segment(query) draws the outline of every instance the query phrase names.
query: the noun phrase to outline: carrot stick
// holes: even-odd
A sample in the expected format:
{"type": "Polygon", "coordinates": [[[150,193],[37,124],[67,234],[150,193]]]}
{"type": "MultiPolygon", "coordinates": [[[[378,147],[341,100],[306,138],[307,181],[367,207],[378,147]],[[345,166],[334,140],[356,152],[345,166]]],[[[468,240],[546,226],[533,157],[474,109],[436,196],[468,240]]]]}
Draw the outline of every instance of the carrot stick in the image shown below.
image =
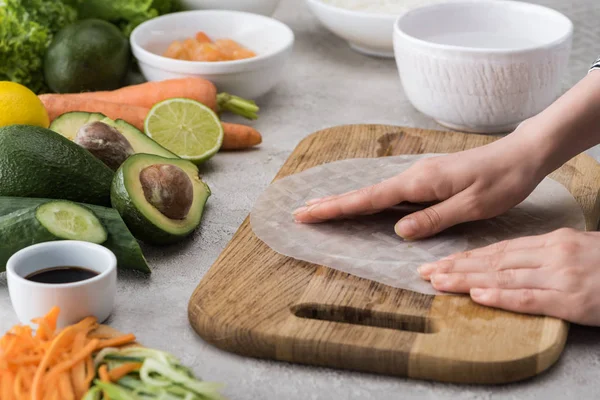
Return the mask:
{"type": "MultiPolygon", "coordinates": [[[[106,364],[102,364],[104,365],[101,365],[98,371],[99,377],[102,382],[111,383],[110,376],[109,376],[106,364]]],[[[107,392],[105,391],[104,390],[103,395],[104,400],[110,400],[110,398],[107,392]]]]}
{"type": "Polygon", "coordinates": [[[64,342],[71,341],[76,332],[75,326],[70,326],[61,331],[61,332],[52,342],[51,346],[45,354],[36,371],[32,387],[32,400],[43,400],[43,389],[42,387],[45,375],[50,364],[58,349],[62,346],[64,342]]]}
{"type": "MultiPolygon", "coordinates": [[[[90,92],[61,95],[60,96],[80,102],[84,103],[88,100],[126,104],[134,106],[149,108],[153,107],[157,103],[172,98],[189,98],[197,101],[216,111],[217,109],[217,90],[213,83],[207,80],[200,78],[189,77],[185,78],[147,82],[136,85],[128,86],[112,91],[90,92]]],[[[43,100],[48,95],[43,95],[39,97],[43,100]]]]}
{"type": "MultiPolygon", "coordinates": [[[[73,367],[70,371],[70,375],[71,379],[73,385],[74,393],[77,399],[81,399],[85,394],[87,390],[87,386],[85,386],[85,360],[81,360],[76,364],[73,367]]],[[[72,353],[77,353],[83,349],[86,338],[87,332],[82,331],[75,337],[72,349],[72,353]]]]}
{"type": "Polygon", "coordinates": [[[258,145],[262,142],[262,136],[258,131],[251,127],[243,125],[222,122],[224,133],[224,138],[221,150],[238,150],[247,148],[258,145]]]}
{"type": "MultiPolygon", "coordinates": [[[[70,377],[68,373],[64,373],[60,375],[58,382],[59,390],[62,400],[75,400],[75,396],[71,382],[70,377]]],[[[78,400],[81,398],[77,398],[78,400]]]]}
{"type": "Polygon", "coordinates": [[[52,121],[64,113],[74,111],[92,112],[101,113],[112,119],[122,119],[133,125],[138,129],[143,130],[144,120],[148,112],[148,108],[129,105],[92,99],[83,99],[76,97],[80,95],[45,94],[38,96],[43,103],[48,113],[50,120],[52,121]]]}
{"type": "Polygon", "coordinates": [[[125,363],[109,371],[109,377],[112,382],[116,382],[131,372],[138,370],[142,367],[142,363],[125,363]]]}
{"type": "Polygon", "coordinates": [[[0,381],[1,386],[0,395],[1,399],[11,400],[14,399],[14,373],[9,370],[0,370],[1,382],[0,381]]]}
{"type": "Polygon", "coordinates": [[[129,334],[111,339],[103,340],[99,341],[96,347],[96,351],[107,347],[117,347],[125,345],[130,343],[135,342],[136,338],[134,334],[129,334]]]}
{"type": "Polygon", "coordinates": [[[86,374],[84,382],[85,382],[85,388],[89,388],[95,376],[95,370],[93,360],[90,356],[86,360],[86,374]]]}
{"type": "MultiPolygon", "coordinates": [[[[97,339],[93,339],[82,349],[77,353],[72,355],[69,359],[58,364],[51,369],[48,373],[48,379],[51,380],[57,377],[56,376],[69,370],[76,364],[90,356],[96,349],[99,341],[97,339]]],[[[34,381],[34,389],[35,387],[35,379],[34,381]]]]}

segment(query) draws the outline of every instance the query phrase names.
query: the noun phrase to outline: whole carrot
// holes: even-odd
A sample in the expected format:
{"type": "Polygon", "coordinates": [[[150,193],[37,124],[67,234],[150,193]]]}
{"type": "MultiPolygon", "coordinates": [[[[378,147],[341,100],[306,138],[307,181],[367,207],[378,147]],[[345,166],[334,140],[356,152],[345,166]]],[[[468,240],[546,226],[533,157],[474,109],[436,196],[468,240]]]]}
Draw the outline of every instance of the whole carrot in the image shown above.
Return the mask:
{"type": "MultiPolygon", "coordinates": [[[[144,120],[150,109],[145,107],[141,107],[96,100],[74,98],[73,95],[46,94],[38,96],[44,104],[48,112],[51,122],[64,113],[74,111],[96,112],[101,113],[114,120],[121,119],[133,125],[140,130],[144,132],[144,120]]],[[[255,146],[262,142],[262,136],[258,131],[249,126],[222,122],[224,133],[224,138],[221,150],[240,150],[255,146]]]]}
{"type": "Polygon", "coordinates": [[[239,150],[255,146],[262,142],[262,136],[257,130],[249,126],[222,122],[224,130],[224,137],[221,149],[224,150],[239,150]]]}
{"type": "Polygon", "coordinates": [[[148,108],[90,99],[80,99],[71,95],[53,94],[45,94],[39,96],[47,111],[51,122],[62,114],[73,111],[94,112],[101,113],[112,119],[122,119],[133,125],[137,128],[143,131],[144,127],[144,120],[149,110],[148,108]]]}
{"type": "Polygon", "coordinates": [[[213,83],[205,79],[189,77],[191,78],[185,78],[147,82],[136,85],[128,86],[112,91],[88,92],[65,95],[73,98],[84,99],[98,100],[131,105],[136,106],[150,108],[155,104],[164,100],[177,97],[193,99],[216,111],[217,111],[217,89],[213,83]]]}

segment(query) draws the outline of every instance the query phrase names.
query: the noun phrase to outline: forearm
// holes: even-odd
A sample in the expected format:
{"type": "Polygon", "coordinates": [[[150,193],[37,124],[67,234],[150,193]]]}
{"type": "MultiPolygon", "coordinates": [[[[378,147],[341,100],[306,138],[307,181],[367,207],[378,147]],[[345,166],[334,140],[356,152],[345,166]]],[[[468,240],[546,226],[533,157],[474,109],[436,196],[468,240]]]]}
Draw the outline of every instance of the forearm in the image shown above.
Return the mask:
{"type": "Polygon", "coordinates": [[[514,143],[519,143],[526,147],[531,149],[531,154],[540,159],[540,169],[544,175],[551,172],[576,155],[600,143],[600,70],[593,70],[576,85],[541,113],[524,122],[513,134],[509,135],[506,139],[514,143]]]}

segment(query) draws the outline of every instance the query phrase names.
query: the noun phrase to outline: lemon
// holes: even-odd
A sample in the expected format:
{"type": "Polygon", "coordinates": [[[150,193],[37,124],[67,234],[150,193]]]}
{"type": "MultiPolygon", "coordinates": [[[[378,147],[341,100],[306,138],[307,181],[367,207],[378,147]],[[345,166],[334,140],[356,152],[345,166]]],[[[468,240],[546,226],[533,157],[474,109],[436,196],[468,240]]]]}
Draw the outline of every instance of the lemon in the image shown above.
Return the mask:
{"type": "Polygon", "coordinates": [[[24,86],[10,81],[0,81],[0,127],[17,124],[31,125],[48,128],[50,122],[48,114],[44,106],[38,97],[31,90],[24,86]]]}
{"type": "Polygon", "coordinates": [[[223,142],[223,128],[218,117],[211,109],[196,101],[184,98],[174,98],[157,103],[149,112],[145,120],[145,133],[156,142],[182,158],[198,164],[207,160],[217,153],[223,142]]]}

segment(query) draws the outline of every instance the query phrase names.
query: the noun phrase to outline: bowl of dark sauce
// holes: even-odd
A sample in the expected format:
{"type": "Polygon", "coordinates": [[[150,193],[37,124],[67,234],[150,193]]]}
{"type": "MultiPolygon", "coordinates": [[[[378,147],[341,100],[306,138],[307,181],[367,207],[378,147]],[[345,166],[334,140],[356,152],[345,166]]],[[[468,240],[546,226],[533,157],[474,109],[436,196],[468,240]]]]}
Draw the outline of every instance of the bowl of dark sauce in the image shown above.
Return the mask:
{"type": "Polygon", "coordinates": [[[107,319],[113,309],[116,292],[116,257],[112,252],[103,246],[87,242],[66,240],[37,244],[26,248],[14,254],[7,262],[7,278],[11,303],[21,323],[29,324],[32,319],[45,314],[56,305],[61,310],[58,322],[60,327],[75,323],[88,316],[94,316],[101,322],[107,319]]]}

